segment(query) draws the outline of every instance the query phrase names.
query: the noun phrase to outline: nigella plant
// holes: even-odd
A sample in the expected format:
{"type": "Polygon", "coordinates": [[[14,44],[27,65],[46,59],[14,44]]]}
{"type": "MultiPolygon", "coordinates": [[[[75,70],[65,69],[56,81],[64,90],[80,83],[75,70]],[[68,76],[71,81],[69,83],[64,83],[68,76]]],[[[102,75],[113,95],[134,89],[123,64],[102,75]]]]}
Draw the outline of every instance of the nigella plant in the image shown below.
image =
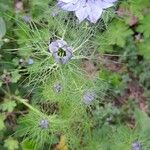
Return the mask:
{"type": "Polygon", "coordinates": [[[99,18],[101,17],[103,10],[104,10],[114,5],[114,2],[118,0],[58,0],[58,1],[57,5],[62,9],[68,11],[74,11],[76,15],[80,22],[84,20],[85,19],[86,19],[93,23],[96,23],[99,18]]]}
{"type": "Polygon", "coordinates": [[[61,40],[56,40],[52,42],[49,44],[49,50],[52,54],[53,57],[58,64],[65,64],[71,59],[73,55],[73,51],[72,47],[69,46],[66,42],[67,41],[61,40]]]}

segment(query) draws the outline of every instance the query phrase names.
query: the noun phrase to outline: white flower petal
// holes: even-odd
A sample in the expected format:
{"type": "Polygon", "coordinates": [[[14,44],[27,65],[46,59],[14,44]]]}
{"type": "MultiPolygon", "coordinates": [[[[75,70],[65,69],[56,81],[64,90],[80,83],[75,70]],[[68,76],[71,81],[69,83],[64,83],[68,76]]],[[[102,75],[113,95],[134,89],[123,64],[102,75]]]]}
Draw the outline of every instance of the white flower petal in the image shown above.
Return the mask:
{"type": "Polygon", "coordinates": [[[113,3],[117,1],[118,0],[103,0],[108,3],[113,3]]]}
{"type": "Polygon", "coordinates": [[[73,0],[60,0],[65,3],[73,2],[73,0]]]}
{"type": "Polygon", "coordinates": [[[78,9],[79,7],[80,9],[81,3],[80,5],[81,1],[77,0],[73,0],[73,2],[66,3],[62,2],[58,3],[58,7],[59,5],[63,10],[70,11],[74,11],[78,9]]]}
{"type": "Polygon", "coordinates": [[[115,0],[104,0],[106,1],[102,0],[97,0],[96,3],[98,7],[105,9],[113,6],[114,5],[113,2],[115,0]]]}
{"type": "Polygon", "coordinates": [[[87,5],[82,7],[76,11],[75,12],[76,15],[80,22],[81,22],[88,17],[88,15],[90,12],[90,8],[88,4],[85,4],[87,5]]]}
{"type": "Polygon", "coordinates": [[[92,22],[92,23],[96,23],[97,21],[100,17],[103,11],[103,9],[99,7],[97,7],[99,6],[92,3],[89,3],[91,11],[90,12],[88,15],[88,20],[92,22]]]}
{"type": "Polygon", "coordinates": [[[106,9],[113,6],[115,4],[113,3],[117,1],[118,0],[59,0],[58,2],[58,6],[64,10],[69,11],[74,11],[75,13],[75,14],[79,20],[79,22],[84,21],[82,20],[87,19],[91,22],[94,23],[98,22],[97,21],[100,17],[104,9],[106,9]]]}

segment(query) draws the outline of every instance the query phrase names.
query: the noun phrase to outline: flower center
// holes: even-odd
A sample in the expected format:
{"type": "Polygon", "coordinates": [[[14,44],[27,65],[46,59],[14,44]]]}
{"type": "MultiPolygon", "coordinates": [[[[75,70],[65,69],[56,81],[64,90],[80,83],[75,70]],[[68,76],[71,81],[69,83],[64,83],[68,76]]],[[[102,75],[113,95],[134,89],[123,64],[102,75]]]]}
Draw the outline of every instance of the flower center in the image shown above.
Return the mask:
{"type": "Polygon", "coordinates": [[[62,57],[66,56],[66,51],[65,51],[61,48],[59,49],[57,55],[58,53],[58,56],[62,57]]]}

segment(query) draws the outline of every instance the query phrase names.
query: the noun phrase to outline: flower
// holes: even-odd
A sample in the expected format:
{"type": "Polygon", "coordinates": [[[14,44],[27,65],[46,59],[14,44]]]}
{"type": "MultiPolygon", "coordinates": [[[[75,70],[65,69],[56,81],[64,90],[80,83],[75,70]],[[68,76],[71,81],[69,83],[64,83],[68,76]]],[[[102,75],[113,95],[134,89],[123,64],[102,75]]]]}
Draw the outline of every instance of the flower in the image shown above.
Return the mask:
{"type": "Polygon", "coordinates": [[[26,15],[25,15],[23,16],[22,17],[22,18],[26,23],[30,22],[30,17],[26,15]]]}
{"type": "Polygon", "coordinates": [[[28,64],[31,65],[34,63],[34,60],[31,58],[28,59],[28,64]]]}
{"type": "Polygon", "coordinates": [[[104,9],[106,9],[114,5],[114,2],[118,0],[58,0],[58,4],[57,2],[58,7],[59,7],[64,10],[69,11],[74,11],[76,15],[80,22],[84,20],[85,19],[86,19],[93,23],[96,23],[97,21],[100,17],[104,9]]]}
{"type": "Polygon", "coordinates": [[[41,121],[40,119],[39,126],[39,127],[44,128],[42,129],[47,128],[48,128],[48,120],[44,119],[42,119],[41,121]]]}
{"type": "Polygon", "coordinates": [[[86,91],[83,96],[83,102],[86,104],[90,104],[96,97],[96,96],[95,92],[91,91],[86,91]]]}
{"type": "Polygon", "coordinates": [[[61,84],[59,83],[55,83],[53,86],[54,93],[55,92],[57,93],[61,92],[62,88],[61,84]]]}
{"type": "Polygon", "coordinates": [[[136,141],[132,143],[131,146],[131,150],[142,150],[142,148],[141,144],[137,141],[136,141]]]}
{"type": "Polygon", "coordinates": [[[67,43],[63,40],[56,40],[54,41],[49,44],[49,50],[52,54],[53,57],[57,63],[62,64],[66,64],[72,57],[72,51],[73,51],[71,47],[67,45],[67,43]]]}

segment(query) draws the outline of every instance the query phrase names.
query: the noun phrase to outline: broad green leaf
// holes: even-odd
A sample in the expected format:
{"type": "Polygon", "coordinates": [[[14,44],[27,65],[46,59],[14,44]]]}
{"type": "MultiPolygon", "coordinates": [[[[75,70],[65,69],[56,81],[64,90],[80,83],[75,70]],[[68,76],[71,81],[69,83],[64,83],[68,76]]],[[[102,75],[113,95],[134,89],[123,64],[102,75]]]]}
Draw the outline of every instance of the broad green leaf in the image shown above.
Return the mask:
{"type": "Polygon", "coordinates": [[[143,18],[145,19],[142,19],[139,23],[141,24],[137,27],[137,31],[141,33],[143,33],[145,38],[149,38],[150,36],[150,14],[148,14],[148,15],[143,18]]]}
{"type": "Polygon", "coordinates": [[[119,20],[114,20],[108,27],[104,33],[100,35],[97,35],[97,42],[99,45],[99,51],[106,52],[112,51],[112,46],[114,45],[118,45],[119,47],[123,47],[125,46],[127,37],[131,36],[133,33],[134,32],[130,29],[129,28],[125,23],[119,20]]]}
{"type": "Polygon", "coordinates": [[[13,110],[16,106],[16,105],[15,101],[8,100],[4,100],[3,104],[1,104],[0,109],[3,111],[12,112],[13,110]]]}
{"type": "Polygon", "coordinates": [[[105,38],[109,38],[108,39],[110,45],[115,45],[115,44],[121,47],[123,47],[124,46],[126,42],[126,38],[133,34],[133,31],[130,29],[128,27],[125,23],[118,20],[114,21],[113,21],[110,25],[106,32],[107,37],[106,35],[105,38]]]}
{"type": "Polygon", "coordinates": [[[19,145],[17,144],[19,144],[17,140],[16,140],[11,137],[10,137],[4,141],[4,147],[5,147],[9,150],[15,150],[19,148],[19,145]]]}
{"type": "Polygon", "coordinates": [[[14,70],[16,71],[11,72],[12,77],[11,80],[12,83],[17,83],[17,82],[21,77],[21,76],[18,72],[18,70],[14,70]]]}
{"type": "Polygon", "coordinates": [[[6,33],[6,26],[5,22],[1,16],[0,19],[0,38],[1,40],[6,33]]]}

